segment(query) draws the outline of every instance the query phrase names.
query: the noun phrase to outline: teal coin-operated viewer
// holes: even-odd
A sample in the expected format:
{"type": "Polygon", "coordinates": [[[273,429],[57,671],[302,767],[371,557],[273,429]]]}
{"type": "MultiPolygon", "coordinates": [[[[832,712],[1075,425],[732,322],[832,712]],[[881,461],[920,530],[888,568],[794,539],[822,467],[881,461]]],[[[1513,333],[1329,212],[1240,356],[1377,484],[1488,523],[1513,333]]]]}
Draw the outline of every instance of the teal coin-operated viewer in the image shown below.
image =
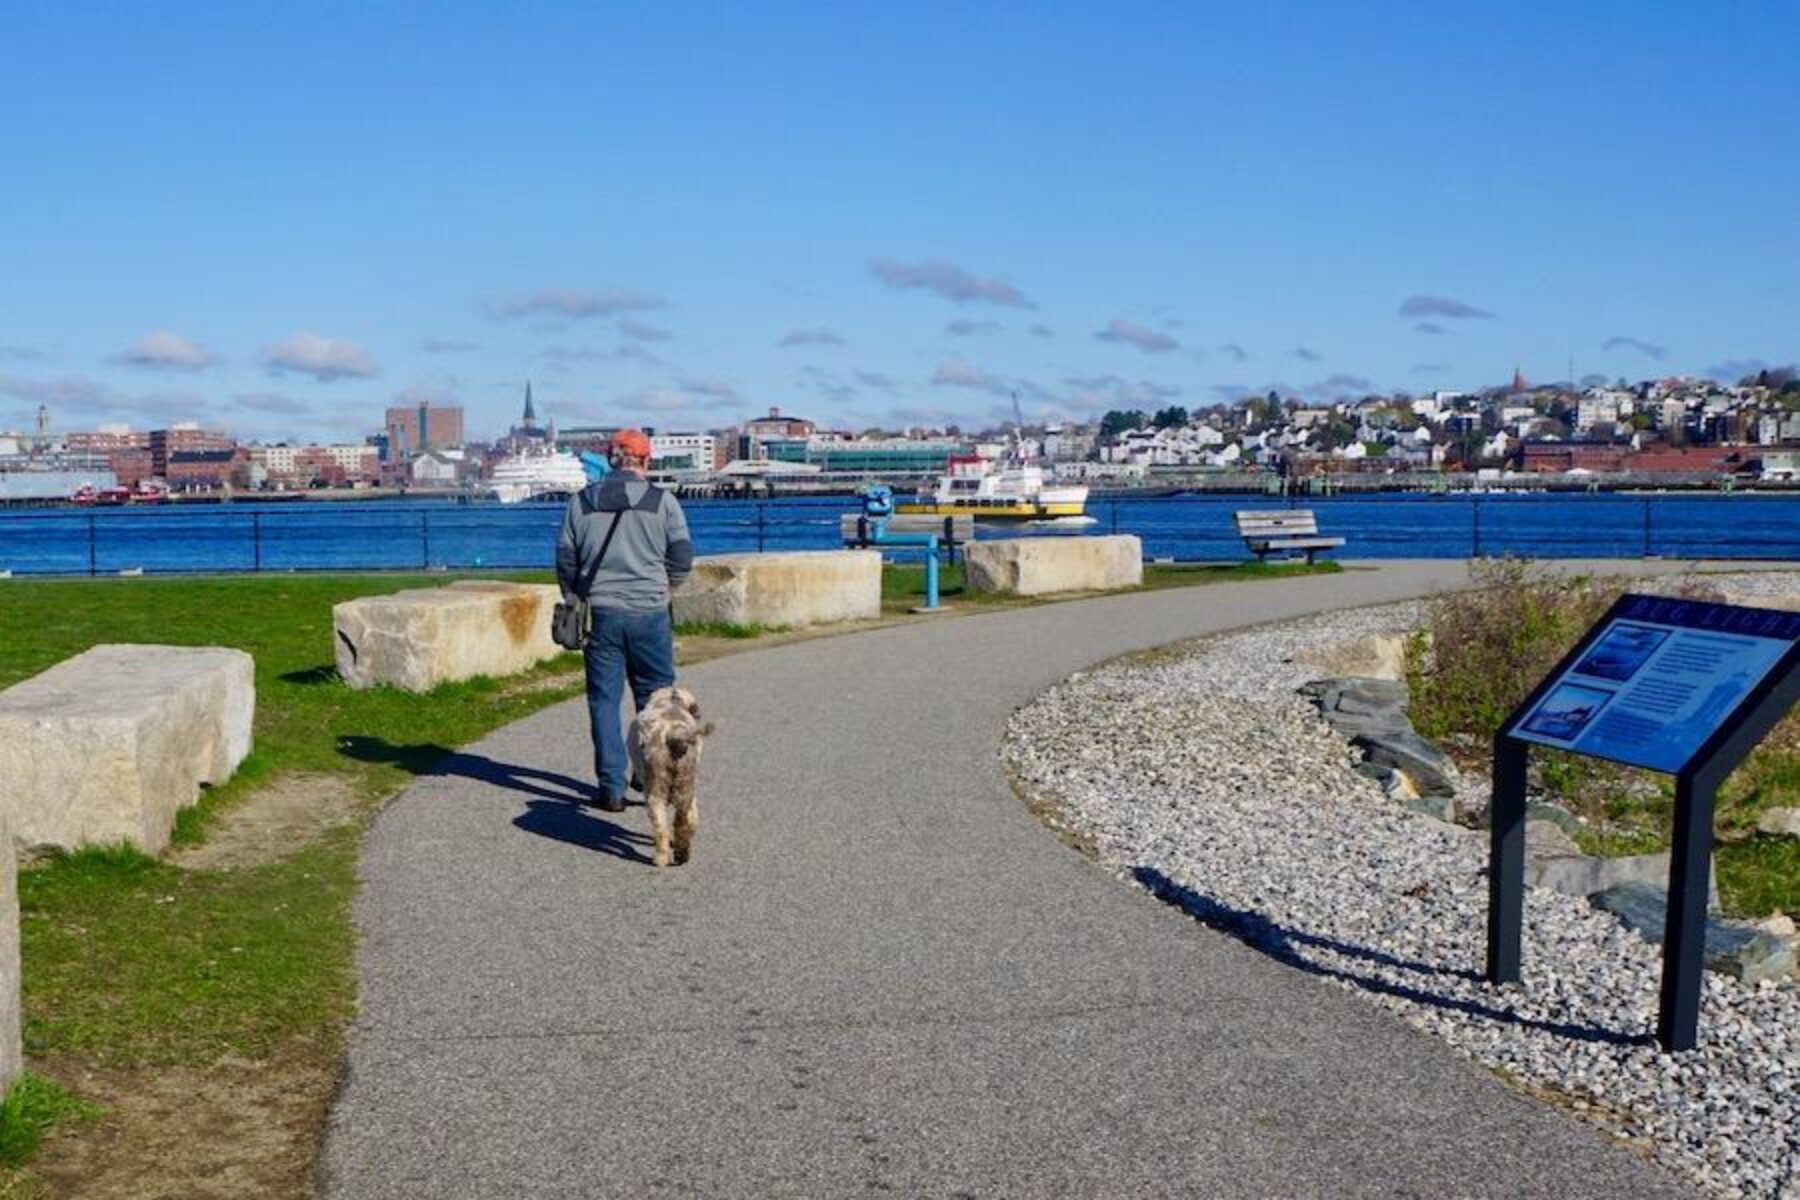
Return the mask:
{"type": "Polygon", "coordinates": [[[924,549],[926,572],[926,604],[914,612],[939,612],[939,560],[940,538],[936,533],[892,533],[886,528],[895,511],[893,491],[886,485],[868,485],[859,491],[864,511],[858,525],[866,526],[865,538],[868,544],[885,547],[915,547],[924,549]]]}

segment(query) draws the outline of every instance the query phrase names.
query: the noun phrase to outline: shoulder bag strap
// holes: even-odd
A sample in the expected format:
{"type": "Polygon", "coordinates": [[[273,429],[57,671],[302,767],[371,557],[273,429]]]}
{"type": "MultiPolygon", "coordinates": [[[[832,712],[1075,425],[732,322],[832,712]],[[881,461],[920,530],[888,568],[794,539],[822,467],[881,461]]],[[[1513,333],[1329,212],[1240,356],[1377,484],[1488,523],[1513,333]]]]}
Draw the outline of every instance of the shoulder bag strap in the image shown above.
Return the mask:
{"type": "Polygon", "coordinates": [[[579,598],[586,600],[625,510],[616,510],[594,562],[583,574],[579,581],[579,588],[576,594],[579,598]]]}

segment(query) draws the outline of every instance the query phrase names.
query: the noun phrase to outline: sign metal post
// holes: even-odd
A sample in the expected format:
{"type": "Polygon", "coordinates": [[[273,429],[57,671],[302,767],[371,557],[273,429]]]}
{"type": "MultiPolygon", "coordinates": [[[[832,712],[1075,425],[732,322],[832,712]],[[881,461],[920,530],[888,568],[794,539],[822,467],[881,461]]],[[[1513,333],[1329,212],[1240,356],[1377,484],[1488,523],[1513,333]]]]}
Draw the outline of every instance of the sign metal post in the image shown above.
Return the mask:
{"type": "Polygon", "coordinates": [[[1712,842],[1714,798],[1718,786],[1800,699],[1800,614],[1673,598],[1627,594],[1618,601],[1504,723],[1495,743],[1492,791],[1487,976],[1494,983],[1516,983],[1521,979],[1527,770],[1532,743],[1670,774],[1676,791],[1657,1039],[1666,1051],[1688,1050],[1696,1045],[1712,842]]]}

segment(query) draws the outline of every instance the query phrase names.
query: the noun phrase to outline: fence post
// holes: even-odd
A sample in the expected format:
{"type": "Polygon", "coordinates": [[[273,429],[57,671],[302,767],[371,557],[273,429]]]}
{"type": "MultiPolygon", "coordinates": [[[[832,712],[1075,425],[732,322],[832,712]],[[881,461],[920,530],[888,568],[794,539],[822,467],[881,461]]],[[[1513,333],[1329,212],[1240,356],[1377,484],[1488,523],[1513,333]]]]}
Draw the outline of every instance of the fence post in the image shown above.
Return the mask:
{"type": "Polygon", "coordinates": [[[422,568],[428,570],[430,566],[429,513],[421,513],[421,542],[422,568]]]}
{"type": "Polygon", "coordinates": [[[1642,556],[1647,559],[1652,556],[1652,523],[1651,500],[1646,496],[1643,501],[1643,551],[1642,556]]]}
{"type": "Polygon", "coordinates": [[[89,576],[97,576],[97,539],[96,514],[90,511],[87,515],[87,523],[89,558],[89,576]]]}
{"type": "Polygon", "coordinates": [[[1472,558],[1481,558],[1480,517],[1480,509],[1481,503],[1479,497],[1471,497],[1472,527],[1472,558]]]}
{"type": "Polygon", "coordinates": [[[260,572],[262,568],[261,562],[260,535],[260,512],[252,512],[253,567],[253,571],[260,572]]]}
{"type": "Polygon", "coordinates": [[[1111,520],[1111,533],[1115,535],[1119,532],[1119,500],[1117,496],[1111,498],[1110,508],[1111,520]]]}
{"type": "Polygon", "coordinates": [[[765,553],[765,536],[766,502],[759,502],[757,508],[757,527],[758,553],[765,553]]]}

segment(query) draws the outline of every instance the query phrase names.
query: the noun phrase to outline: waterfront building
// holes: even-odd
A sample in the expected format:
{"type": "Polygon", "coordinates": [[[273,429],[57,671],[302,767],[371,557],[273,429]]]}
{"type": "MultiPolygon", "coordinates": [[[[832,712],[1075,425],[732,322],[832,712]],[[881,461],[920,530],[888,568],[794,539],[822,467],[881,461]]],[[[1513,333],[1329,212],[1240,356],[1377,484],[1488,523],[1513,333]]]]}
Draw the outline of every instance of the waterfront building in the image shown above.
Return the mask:
{"type": "Polygon", "coordinates": [[[151,453],[147,445],[143,448],[114,450],[104,456],[120,487],[135,488],[140,484],[155,477],[156,473],[151,453]]]}
{"type": "Polygon", "coordinates": [[[322,486],[340,487],[374,483],[380,479],[380,463],[377,448],[365,444],[315,445],[279,445],[249,447],[247,457],[250,468],[249,478],[258,485],[280,488],[322,486]]]}
{"type": "Polygon", "coordinates": [[[715,440],[710,433],[658,433],[650,436],[651,450],[650,470],[654,473],[680,474],[685,475],[710,473],[725,465],[717,460],[715,440]]]}
{"type": "Polygon", "coordinates": [[[744,423],[743,432],[746,437],[756,440],[767,438],[802,439],[810,438],[817,431],[816,423],[808,419],[781,414],[778,406],[769,408],[767,417],[750,419],[744,423]]]}
{"type": "Polygon", "coordinates": [[[229,451],[235,449],[235,440],[231,435],[221,432],[201,430],[192,422],[177,424],[165,429],[151,430],[148,436],[148,447],[151,457],[152,474],[169,480],[172,463],[177,455],[205,452],[229,451]]]}
{"type": "Polygon", "coordinates": [[[464,409],[460,406],[433,407],[426,401],[415,406],[388,407],[385,412],[384,429],[387,439],[388,460],[408,460],[416,455],[430,450],[457,447],[464,445],[464,409]]]}
{"type": "Polygon", "coordinates": [[[249,455],[239,447],[226,449],[175,450],[169,452],[164,470],[159,474],[173,491],[211,491],[232,488],[243,489],[249,486],[249,455]]]}
{"type": "Polygon", "coordinates": [[[71,452],[108,454],[119,451],[139,450],[148,451],[150,447],[150,435],[148,431],[132,431],[128,426],[120,424],[106,424],[93,431],[75,431],[64,435],[64,447],[71,452]]]}
{"type": "Polygon", "coordinates": [[[879,475],[932,475],[947,472],[950,456],[969,452],[969,445],[957,439],[945,438],[911,439],[905,438],[847,439],[814,436],[806,438],[769,439],[762,442],[763,458],[775,462],[806,464],[827,472],[879,475]]]}
{"type": "Polygon", "coordinates": [[[456,486],[474,472],[475,466],[462,449],[430,451],[414,459],[411,465],[410,478],[415,485],[434,487],[449,487],[456,486]]]}

